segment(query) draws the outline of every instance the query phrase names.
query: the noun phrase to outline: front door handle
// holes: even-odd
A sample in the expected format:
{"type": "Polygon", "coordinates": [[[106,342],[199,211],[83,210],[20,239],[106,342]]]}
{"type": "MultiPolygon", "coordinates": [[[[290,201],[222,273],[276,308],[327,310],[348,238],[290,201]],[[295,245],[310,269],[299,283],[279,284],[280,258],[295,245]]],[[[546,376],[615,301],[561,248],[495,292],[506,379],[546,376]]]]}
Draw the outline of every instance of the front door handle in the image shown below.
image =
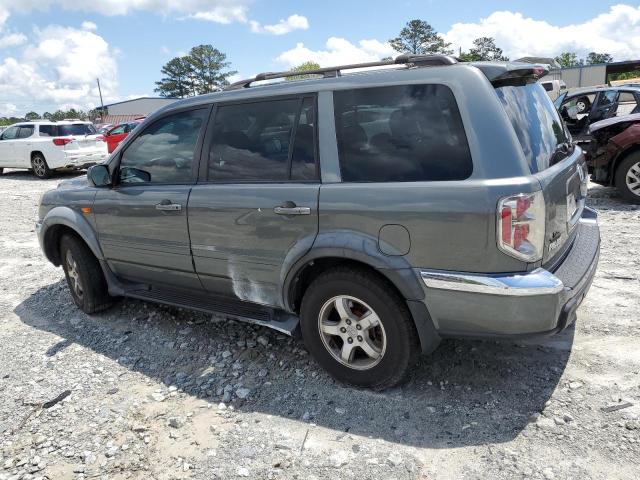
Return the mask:
{"type": "Polygon", "coordinates": [[[311,215],[311,207],[298,207],[295,203],[291,201],[286,201],[282,205],[274,207],[274,213],[281,215],[311,215]]]}
{"type": "Polygon", "coordinates": [[[156,210],[165,211],[181,211],[183,205],[179,204],[175,204],[170,201],[171,200],[166,199],[164,200],[163,200],[159,203],[155,205],[156,210]]]}

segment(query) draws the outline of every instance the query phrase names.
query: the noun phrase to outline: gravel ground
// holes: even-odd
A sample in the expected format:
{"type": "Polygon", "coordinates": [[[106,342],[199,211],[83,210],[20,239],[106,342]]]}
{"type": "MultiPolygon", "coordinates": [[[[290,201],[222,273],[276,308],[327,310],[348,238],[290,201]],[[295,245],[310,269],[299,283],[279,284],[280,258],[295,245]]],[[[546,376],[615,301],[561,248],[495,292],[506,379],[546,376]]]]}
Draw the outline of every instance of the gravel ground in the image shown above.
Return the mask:
{"type": "Polygon", "coordinates": [[[74,307],[61,271],[46,262],[39,249],[33,226],[39,195],[70,174],[41,182],[25,172],[5,172],[0,182],[0,298],[0,479],[86,479],[341,478],[418,478],[422,479],[503,478],[569,479],[636,478],[640,467],[640,361],[638,313],[640,309],[640,209],[623,204],[613,189],[592,186],[589,204],[599,211],[603,239],[601,263],[590,293],[579,310],[577,326],[555,337],[528,342],[448,341],[417,367],[408,385],[382,394],[348,388],[334,382],[310,358],[302,343],[264,328],[128,299],[102,314],[87,316],[74,307]]]}

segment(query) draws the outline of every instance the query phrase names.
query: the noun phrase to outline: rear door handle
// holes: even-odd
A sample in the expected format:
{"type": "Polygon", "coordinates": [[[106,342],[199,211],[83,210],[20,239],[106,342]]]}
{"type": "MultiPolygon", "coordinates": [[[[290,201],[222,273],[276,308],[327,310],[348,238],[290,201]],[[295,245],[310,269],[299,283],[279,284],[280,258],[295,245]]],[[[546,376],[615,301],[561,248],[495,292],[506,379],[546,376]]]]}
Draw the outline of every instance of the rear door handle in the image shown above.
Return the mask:
{"type": "Polygon", "coordinates": [[[175,204],[173,203],[169,200],[166,199],[155,205],[156,210],[165,211],[179,211],[183,208],[181,204],[175,204]]]}
{"type": "Polygon", "coordinates": [[[274,213],[281,215],[311,215],[311,207],[298,207],[294,202],[288,201],[281,205],[274,208],[274,213]]]}

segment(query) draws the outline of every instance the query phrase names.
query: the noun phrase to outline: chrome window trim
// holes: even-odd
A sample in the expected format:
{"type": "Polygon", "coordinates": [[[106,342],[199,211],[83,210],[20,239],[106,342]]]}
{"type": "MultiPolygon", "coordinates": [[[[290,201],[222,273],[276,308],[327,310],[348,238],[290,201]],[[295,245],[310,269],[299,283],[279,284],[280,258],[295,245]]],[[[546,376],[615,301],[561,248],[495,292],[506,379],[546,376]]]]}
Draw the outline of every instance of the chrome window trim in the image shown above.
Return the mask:
{"type": "Polygon", "coordinates": [[[550,272],[542,268],[538,268],[531,272],[520,274],[497,276],[480,275],[465,273],[430,270],[421,271],[421,276],[425,285],[429,288],[475,293],[509,296],[529,296],[557,294],[563,291],[565,287],[562,281],[550,272]]]}

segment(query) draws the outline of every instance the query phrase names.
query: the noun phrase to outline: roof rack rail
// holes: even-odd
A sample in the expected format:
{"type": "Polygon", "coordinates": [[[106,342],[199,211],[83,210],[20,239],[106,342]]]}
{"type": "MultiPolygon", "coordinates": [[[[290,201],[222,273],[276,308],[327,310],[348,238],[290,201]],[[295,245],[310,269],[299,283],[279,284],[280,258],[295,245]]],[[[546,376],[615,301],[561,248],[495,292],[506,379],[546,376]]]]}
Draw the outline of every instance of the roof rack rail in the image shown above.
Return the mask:
{"type": "Polygon", "coordinates": [[[398,65],[417,66],[436,66],[453,65],[459,62],[455,57],[446,55],[414,55],[404,54],[398,56],[394,59],[363,63],[352,64],[299,71],[265,72],[248,79],[241,80],[233,83],[224,88],[225,91],[249,88],[253,82],[306,75],[321,75],[325,78],[334,78],[340,76],[343,70],[348,70],[380,66],[398,65]]]}

